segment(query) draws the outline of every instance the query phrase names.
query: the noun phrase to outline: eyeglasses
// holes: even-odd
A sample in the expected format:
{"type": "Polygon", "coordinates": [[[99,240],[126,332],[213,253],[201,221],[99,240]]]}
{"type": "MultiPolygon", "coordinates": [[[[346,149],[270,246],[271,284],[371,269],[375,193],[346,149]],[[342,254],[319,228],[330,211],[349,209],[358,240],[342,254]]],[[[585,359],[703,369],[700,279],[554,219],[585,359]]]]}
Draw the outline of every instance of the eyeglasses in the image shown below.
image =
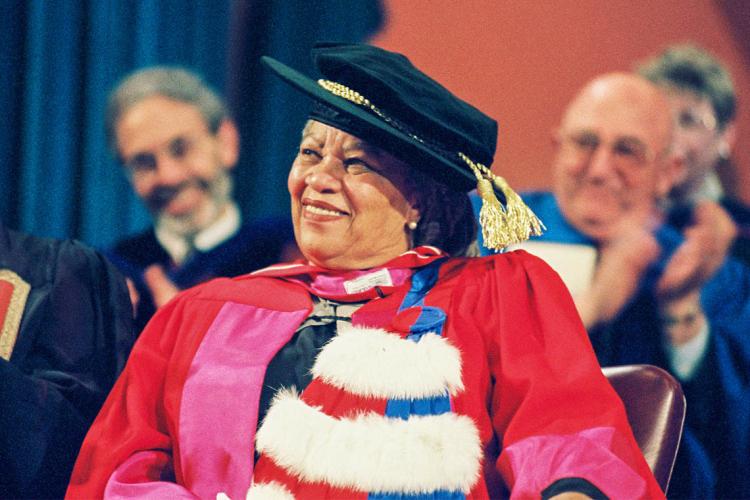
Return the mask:
{"type": "Polygon", "coordinates": [[[586,161],[591,159],[600,146],[605,146],[610,150],[613,160],[618,166],[626,168],[640,166],[654,160],[655,156],[645,143],[635,137],[619,137],[610,142],[604,142],[596,133],[585,131],[570,133],[561,133],[560,137],[563,153],[581,161],[586,161]]]}
{"type": "Polygon", "coordinates": [[[177,136],[151,151],[146,151],[138,153],[132,157],[123,160],[124,165],[129,174],[134,177],[146,177],[156,172],[158,163],[159,157],[165,156],[174,161],[183,161],[191,156],[197,149],[198,144],[211,134],[207,133],[197,137],[181,136],[177,136]]]}
{"type": "Polygon", "coordinates": [[[709,111],[702,112],[694,109],[681,109],[676,113],[675,121],[678,127],[684,130],[691,131],[700,131],[698,130],[713,131],[717,129],[717,120],[714,114],[709,111]]]}

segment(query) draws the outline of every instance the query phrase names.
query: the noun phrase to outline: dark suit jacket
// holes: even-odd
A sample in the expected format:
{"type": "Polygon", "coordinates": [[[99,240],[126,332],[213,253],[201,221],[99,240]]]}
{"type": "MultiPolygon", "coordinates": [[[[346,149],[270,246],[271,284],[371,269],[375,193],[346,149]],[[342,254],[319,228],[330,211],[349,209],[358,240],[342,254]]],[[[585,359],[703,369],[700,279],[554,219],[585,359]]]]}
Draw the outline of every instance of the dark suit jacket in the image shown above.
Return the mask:
{"type": "Polygon", "coordinates": [[[140,296],[135,319],[135,330],[140,332],[156,310],[150,292],[143,279],[143,273],[146,268],[154,264],[162,265],[170,279],[182,290],[216,277],[235,277],[279,262],[283,252],[288,245],[294,245],[293,229],[289,217],[279,218],[273,217],[259,220],[241,226],[236,234],[208,252],[197,252],[179,266],[174,264],[166,251],[157,240],[153,228],[122,241],[105,254],[122,273],[133,281],[140,296]]]}

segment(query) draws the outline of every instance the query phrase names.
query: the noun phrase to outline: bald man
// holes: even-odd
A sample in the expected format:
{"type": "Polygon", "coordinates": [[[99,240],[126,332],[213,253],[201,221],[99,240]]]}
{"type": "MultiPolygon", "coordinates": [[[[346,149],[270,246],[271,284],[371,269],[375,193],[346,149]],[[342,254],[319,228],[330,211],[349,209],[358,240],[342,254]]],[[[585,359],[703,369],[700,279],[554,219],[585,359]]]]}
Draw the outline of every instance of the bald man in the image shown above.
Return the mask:
{"type": "Polygon", "coordinates": [[[676,230],[663,224],[659,204],[683,173],[679,157],[671,153],[672,123],[669,103],[657,87],[637,75],[621,73],[600,76],[585,86],[570,103],[552,140],[555,150],[553,192],[529,193],[523,197],[548,228],[544,235],[529,243],[527,249],[547,258],[568,283],[602,366],[647,362],[667,369],[681,381],[688,400],[686,429],[669,496],[693,498],[740,497],[750,492],[750,336],[750,277],[744,265],[712,259],[700,234],[688,234],[684,239],[676,230]],[[590,265],[590,279],[580,279],[590,265]]]}
{"type": "Polygon", "coordinates": [[[617,236],[621,221],[626,217],[642,224],[653,216],[656,200],[666,195],[678,174],[680,165],[668,152],[671,141],[671,119],[667,102],[659,91],[642,79],[630,74],[610,74],[596,79],[584,88],[568,107],[554,141],[558,150],[554,170],[554,190],[560,201],[563,214],[579,230],[597,240],[610,241],[617,236]]]}
{"type": "Polygon", "coordinates": [[[596,243],[599,248],[599,264],[591,287],[575,297],[584,323],[589,328],[612,319],[634,294],[644,270],[659,256],[659,246],[652,231],[659,217],[658,201],[666,196],[681,172],[682,166],[678,159],[669,153],[672,125],[668,103],[660,91],[645,80],[632,74],[614,73],[597,78],[587,85],[570,104],[553,139],[557,152],[553,169],[553,190],[562,217],[574,231],[596,243]]]}

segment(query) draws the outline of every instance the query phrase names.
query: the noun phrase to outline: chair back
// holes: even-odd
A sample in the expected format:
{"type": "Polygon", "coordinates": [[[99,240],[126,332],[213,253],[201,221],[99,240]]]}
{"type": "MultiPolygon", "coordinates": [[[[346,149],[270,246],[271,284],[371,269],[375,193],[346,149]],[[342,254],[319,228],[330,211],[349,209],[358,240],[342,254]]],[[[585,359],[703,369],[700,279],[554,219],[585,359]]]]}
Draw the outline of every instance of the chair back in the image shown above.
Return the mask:
{"type": "Polygon", "coordinates": [[[603,372],[624,403],[628,419],[633,431],[634,436],[661,489],[666,493],[680,442],[685,416],[686,401],[681,386],[669,373],[662,369],[651,365],[626,365],[603,368],[603,372]]]}

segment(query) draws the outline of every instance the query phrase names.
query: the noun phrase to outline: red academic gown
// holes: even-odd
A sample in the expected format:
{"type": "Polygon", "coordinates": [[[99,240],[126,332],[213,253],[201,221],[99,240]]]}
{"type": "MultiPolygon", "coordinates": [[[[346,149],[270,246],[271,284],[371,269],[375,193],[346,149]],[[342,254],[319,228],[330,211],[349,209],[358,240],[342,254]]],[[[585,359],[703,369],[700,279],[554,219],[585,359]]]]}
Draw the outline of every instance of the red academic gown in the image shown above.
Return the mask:
{"type": "Polygon", "coordinates": [[[516,498],[537,497],[545,490],[590,484],[611,498],[663,498],[632,436],[622,404],[602,375],[569,294],[553,271],[540,260],[521,251],[484,258],[435,260],[444,257],[434,249],[422,246],[375,270],[333,273],[303,265],[280,266],[240,278],[216,280],[183,293],[156,315],[139,339],[126,368],[84,442],[67,494],[68,498],[123,497],[215,498],[222,491],[234,499],[244,498],[251,482],[257,493],[294,494],[301,498],[442,492],[469,498],[495,497],[507,490],[516,498]],[[353,329],[325,346],[313,367],[314,379],[301,395],[287,391],[277,397],[258,431],[258,399],[267,364],[311,311],[310,293],[340,301],[370,300],[352,316],[353,329]],[[408,409],[417,400],[443,394],[449,405],[436,412],[408,409]],[[415,340],[413,327],[438,311],[440,336],[426,334],[415,340]],[[412,273],[428,264],[436,268],[436,280],[424,288],[412,273]],[[406,401],[406,416],[387,417],[406,401]],[[254,465],[256,431],[260,460],[254,465]]]}

